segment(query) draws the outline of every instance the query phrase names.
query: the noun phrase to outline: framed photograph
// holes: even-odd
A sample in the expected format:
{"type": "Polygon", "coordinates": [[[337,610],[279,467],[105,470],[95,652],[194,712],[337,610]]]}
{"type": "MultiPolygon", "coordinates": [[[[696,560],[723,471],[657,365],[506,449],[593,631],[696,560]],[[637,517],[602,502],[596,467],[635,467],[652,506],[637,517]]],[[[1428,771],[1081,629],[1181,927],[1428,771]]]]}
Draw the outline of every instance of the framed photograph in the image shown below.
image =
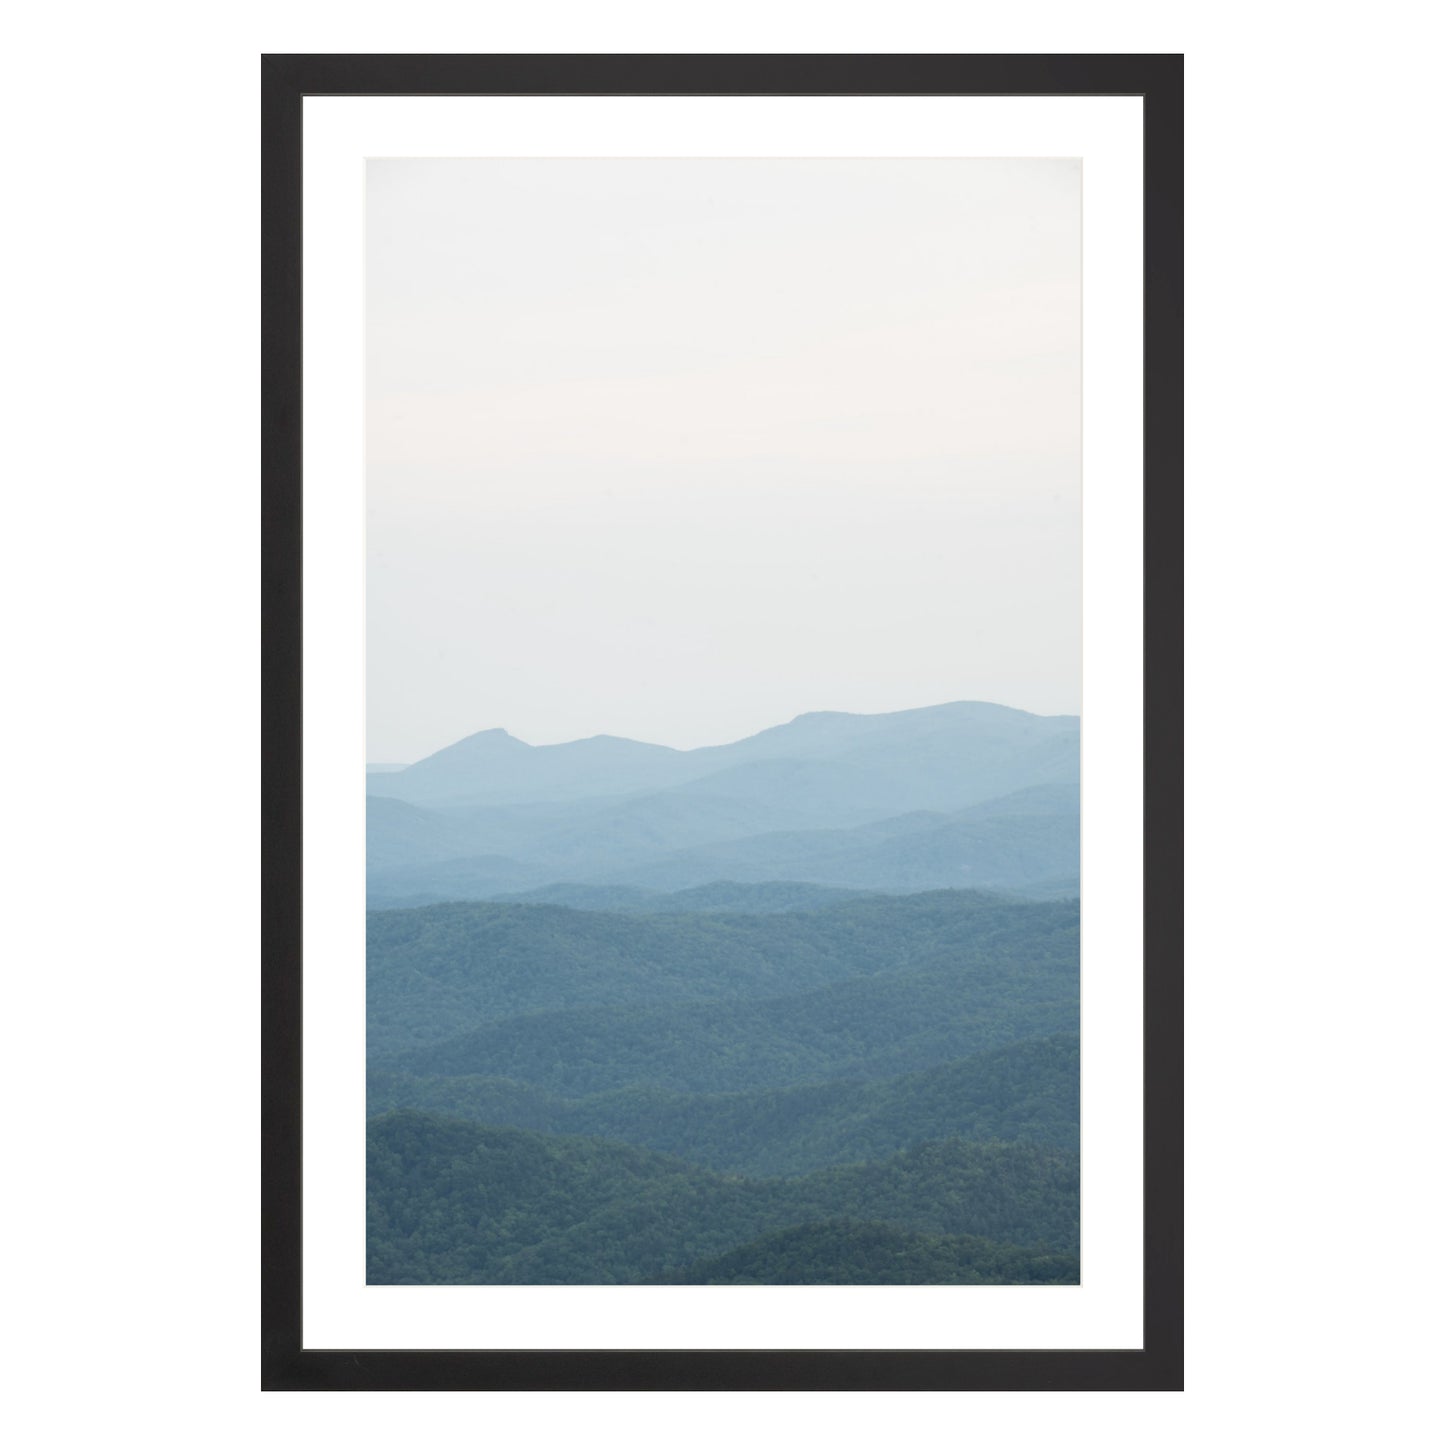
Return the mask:
{"type": "Polygon", "coordinates": [[[280,1390],[1179,1390],[1183,1381],[1182,965],[1183,61],[1181,56],[272,55],[263,58],[263,1387],[280,1390]]]}

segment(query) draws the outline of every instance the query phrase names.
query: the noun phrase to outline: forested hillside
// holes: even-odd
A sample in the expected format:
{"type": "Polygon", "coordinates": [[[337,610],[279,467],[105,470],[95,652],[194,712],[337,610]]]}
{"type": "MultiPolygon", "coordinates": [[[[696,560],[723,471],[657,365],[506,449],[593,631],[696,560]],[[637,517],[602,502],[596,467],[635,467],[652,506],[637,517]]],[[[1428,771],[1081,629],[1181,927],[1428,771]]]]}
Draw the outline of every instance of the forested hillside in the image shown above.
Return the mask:
{"type": "Polygon", "coordinates": [[[1078,1282],[1078,1256],[1009,1246],[971,1236],[943,1236],[920,1234],[877,1223],[831,1221],[796,1226],[758,1239],[715,1258],[702,1261],[649,1282],[676,1284],[881,1284],[885,1285],[1066,1284],[1078,1282]]]}
{"type": "Polygon", "coordinates": [[[1025,1041],[926,1070],[873,1081],[849,1080],[729,1093],[686,1094],[638,1087],[570,1099],[511,1079],[472,1075],[424,1077],[374,1070],[367,1081],[371,1114],[410,1109],[550,1133],[612,1137],[721,1170],[764,1176],[794,1174],[848,1161],[882,1158],[916,1142],[943,1137],[1022,1140],[1072,1152],[1078,1149],[1078,1037],[1062,1035],[1025,1041]]]}
{"type": "Polygon", "coordinates": [[[1022,1144],[951,1141],[923,1145],[878,1163],[844,1166],[783,1181],[718,1174],[654,1153],[602,1140],[547,1136],[404,1112],[381,1116],[368,1126],[369,1234],[368,1280],[372,1283],[640,1283],[799,1223],[873,1220],[937,1238],[975,1235],[1049,1256],[1077,1252],[1077,1157],[1022,1144]]]}
{"type": "Polygon", "coordinates": [[[547,904],[461,903],[369,916],[370,1129],[369,1277],[374,1283],[752,1281],[780,1271],[802,1282],[1064,1282],[1077,1277],[1077,907],[960,892],[897,897],[873,895],[789,913],[596,912],[547,904]]]}
{"type": "Polygon", "coordinates": [[[781,1011],[783,1028],[800,1009],[785,998],[854,983],[800,1006],[823,1026],[836,1013],[871,1009],[873,998],[886,999],[885,1012],[910,1014],[926,1025],[927,984],[910,991],[858,988],[869,977],[911,968],[945,989],[962,972],[974,982],[969,1008],[952,1020],[959,1029],[975,1029],[1031,999],[1056,1013],[1055,1023],[1026,1029],[1031,1034],[1072,1028],[1071,982],[1077,953],[1077,905],[1070,903],[1021,904],[985,895],[947,892],[899,897],[869,897],[806,913],[621,915],[547,906],[460,903],[369,914],[367,948],[369,1051],[373,1057],[443,1042],[445,1055],[424,1072],[510,1072],[472,1067],[496,1039],[518,1038],[525,1049],[539,1026],[526,1018],[546,1011],[545,1033],[598,1031],[620,1040],[641,1028],[717,1032],[767,1026],[765,1019],[781,1011]],[[469,1046],[462,1037],[474,1026],[515,1021],[469,1046]],[[705,1000],[749,1002],[744,1009],[699,1010],[705,1000]],[[675,1020],[663,1023],[643,1012],[678,1005],[675,1020]]]}

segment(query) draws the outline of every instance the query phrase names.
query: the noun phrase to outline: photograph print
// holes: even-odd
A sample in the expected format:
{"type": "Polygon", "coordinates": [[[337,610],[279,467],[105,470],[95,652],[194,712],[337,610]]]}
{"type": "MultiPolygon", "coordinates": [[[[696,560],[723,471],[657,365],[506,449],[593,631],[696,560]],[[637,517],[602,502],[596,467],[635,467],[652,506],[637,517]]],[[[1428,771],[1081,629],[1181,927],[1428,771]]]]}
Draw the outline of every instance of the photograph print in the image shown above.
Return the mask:
{"type": "Polygon", "coordinates": [[[1079,1079],[1081,571],[1081,166],[1069,159],[380,159],[365,163],[367,1284],[374,1285],[1075,1285],[1081,1281],[1079,1079]]]}

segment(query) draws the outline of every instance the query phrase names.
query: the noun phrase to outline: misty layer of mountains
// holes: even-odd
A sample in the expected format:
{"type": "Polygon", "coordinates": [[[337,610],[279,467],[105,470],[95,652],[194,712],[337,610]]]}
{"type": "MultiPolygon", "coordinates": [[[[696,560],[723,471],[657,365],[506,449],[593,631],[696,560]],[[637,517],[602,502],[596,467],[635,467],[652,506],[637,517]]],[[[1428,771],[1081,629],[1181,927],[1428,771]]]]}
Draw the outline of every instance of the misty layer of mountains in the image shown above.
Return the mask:
{"type": "Polygon", "coordinates": [[[874,717],[814,713],[730,746],[681,752],[608,738],[534,749],[500,732],[480,733],[406,770],[369,772],[367,971],[367,1281],[372,1284],[1071,1284],[1079,1280],[1078,724],[977,703],[874,717]]]}
{"type": "Polygon", "coordinates": [[[368,773],[368,900],[371,907],[405,906],[445,899],[517,898],[563,884],[607,891],[619,904],[719,883],[792,883],[855,891],[911,892],[942,888],[988,888],[1044,898],[1077,893],[1079,722],[1074,717],[1043,717],[984,703],[958,703],[879,716],[816,712],[729,745],[683,751],[611,737],[533,748],[499,729],[477,733],[403,770],[368,773]]]}

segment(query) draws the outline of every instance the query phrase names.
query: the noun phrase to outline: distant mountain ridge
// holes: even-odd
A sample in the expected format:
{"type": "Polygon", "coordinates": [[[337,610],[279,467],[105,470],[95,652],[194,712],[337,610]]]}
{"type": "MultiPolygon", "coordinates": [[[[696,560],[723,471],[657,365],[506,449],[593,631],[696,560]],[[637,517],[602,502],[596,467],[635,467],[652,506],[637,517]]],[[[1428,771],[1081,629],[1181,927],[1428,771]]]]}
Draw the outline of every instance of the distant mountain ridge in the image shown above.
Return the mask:
{"type": "Polygon", "coordinates": [[[534,748],[498,728],[474,734],[401,771],[368,772],[368,893],[378,907],[441,898],[487,898],[564,884],[674,891],[720,882],[794,882],[854,890],[908,891],[944,887],[1043,888],[1066,893],[1077,874],[1079,719],[1068,716],[1043,717],[989,703],[959,702],[889,714],[809,713],[734,743],[685,751],[608,736],[534,748]]]}
{"type": "MultiPolygon", "coordinates": [[[[368,792],[435,807],[609,796],[684,784],[737,766],[767,761],[839,759],[895,750],[900,742],[928,749],[943,741],[949,748],[966,736],[984,757],[989,749],[1014,748],[1023,736],[1036,743],[1077,734],[1078,719],[1067,715],[1041,716],[991,703],[967,701],[883,714],[813,712],[729,744],[682,750],[605,735],[559,744],[529,745],[499,727],[472,734],[402,770],[368,774],[368,792]]],[[[994,788],[998,793],[1029,784],[1021,780],[994,788]]]]}

